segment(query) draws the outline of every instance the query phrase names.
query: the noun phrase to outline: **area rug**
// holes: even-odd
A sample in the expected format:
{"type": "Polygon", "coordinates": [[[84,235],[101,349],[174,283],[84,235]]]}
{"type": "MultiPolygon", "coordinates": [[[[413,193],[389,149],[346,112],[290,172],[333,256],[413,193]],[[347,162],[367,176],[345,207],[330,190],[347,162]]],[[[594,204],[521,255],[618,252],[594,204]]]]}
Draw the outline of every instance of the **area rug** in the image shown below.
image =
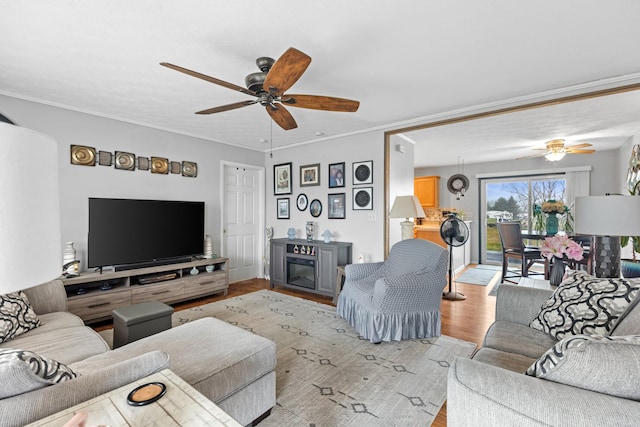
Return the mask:
{"type": "Polygon", "coordinates": [[[484,286],[497,283],[501,278],[501,267],[480,264],[476,266],[469,268],[455,279],[458,283],[459,282],[484,286]]]}
{"type": "MultiPolygon", "coordinates": [[[[456,357],[470,357],[476,344],[445,336],[436,338],[374,344],[361,338],[343,319],[337,316],[334,307],[266,290],[263,290],[174,313],[172,319],[173,327],[210,315],[275,341],[277,348],[276,390],[277,404],[270,416],[261,423],[260,427],[293,426],[424,426],[430,425],[446,398],[446,383],[448,367],[456,357]]],[[[102,336],[110,340],[112,330],[100,332],[102,336]]]]}

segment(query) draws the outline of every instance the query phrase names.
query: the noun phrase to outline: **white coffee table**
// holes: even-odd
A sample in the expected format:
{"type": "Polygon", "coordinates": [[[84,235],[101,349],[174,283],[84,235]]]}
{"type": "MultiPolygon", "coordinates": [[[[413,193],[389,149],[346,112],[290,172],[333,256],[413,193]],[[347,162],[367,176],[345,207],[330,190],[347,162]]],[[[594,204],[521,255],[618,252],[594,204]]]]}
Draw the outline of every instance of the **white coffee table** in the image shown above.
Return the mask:
{"type": "Polygon", "coordinates": [[[530,287],[540,289],[555,290],[556,286],[552,286],[548,280],[540,279],[529,277],[521,277],[518,284],[520,286],[530,287]]]}
{"type": "Polygon", "coordinates": [[[32,427],[60,427],[79,412],[85,412],[89,414],[87,426],[106,425],[113,427],[146,425],[161,426],[193,426],[242,427],[240,424],[200,393],[171,371],[167,369],[57,413],[28,425],[32,427]],[[152,382],[163,382],[167,388],[165,395],[155,402],[144,406],[133,407],[127,403],[127,396],[135,387],[152,382]]]}

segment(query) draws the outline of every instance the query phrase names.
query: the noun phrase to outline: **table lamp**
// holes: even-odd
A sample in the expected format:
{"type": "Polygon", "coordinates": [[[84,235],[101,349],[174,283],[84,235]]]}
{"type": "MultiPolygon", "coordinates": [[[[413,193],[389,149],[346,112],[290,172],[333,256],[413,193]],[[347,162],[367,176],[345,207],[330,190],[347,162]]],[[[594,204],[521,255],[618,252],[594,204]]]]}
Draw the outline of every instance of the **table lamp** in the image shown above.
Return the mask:
{"type": "Polygon", "coordinates": [[[414,222],[409,220],[409,218],[422,218],[426,216],[424,211],[421,206],[417,197],[413,195],[409,195],[405,196],[397,196],[394,201],[392,208],[389,215],[390,218],[405,218],[405,220],[400,223],[402,231],[402,240],[414,238],[413,226],[414,228],[414,222]]]}
{"type": "Polygon", "coordinates": [[[620,277],[620,236],[640,236],[640,196],[607,195],[605,196],[592,196],[576,197],[575,202],[574,216],[575,220],[574,229],[576,234],[594,235],[592,252],[593,268],[593,274],[600,278],[615,278],[620,277]]]}
{"type": "Polygon", "coordinates": [[[0,239],[2,243],[0,250],[0,294],[7,294],[38,285],[59,277],[62,271],[62,245],[61,241],[58,180],[58,150],[56,140],[34,131],[0,121],[0,157],[4,161],[0,171],[0,239]]]}

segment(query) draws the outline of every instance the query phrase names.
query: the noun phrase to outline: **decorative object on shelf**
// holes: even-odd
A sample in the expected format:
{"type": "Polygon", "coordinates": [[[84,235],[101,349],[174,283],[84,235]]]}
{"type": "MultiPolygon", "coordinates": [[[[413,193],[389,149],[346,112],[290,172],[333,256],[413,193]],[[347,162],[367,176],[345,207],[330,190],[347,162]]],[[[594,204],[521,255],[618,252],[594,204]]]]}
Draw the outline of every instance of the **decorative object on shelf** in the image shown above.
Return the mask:
{"type": "Polygon", "coordinates": [[[313,247],[310,247],[310,255],[315,256],[315,246],[311,246],[313,247]]]}
{"type": "Polygon", "coordinates": [[[610,195],[606,196],[593,196],[575,197],[575,233],[596,236],[593,240],[594,245],[592,249],[594,255],[593,264],[594,275],[599,278],[618,278],[620,274],[620,236],[640,236],[640,197],[636,196],[610,195]]]}
{"type": "Polygon", "coordinates": [[[333,194],[328,194],[328,219],[345,219],[346,215],[346,208],[345,193],[337,193],[333,194]]]}
{"type": "Polygon", "coordinates": [[[372,169],[373,161],[364,161],[360,162],[353,162],[353,185],[369,184],[373,184],[373,176],[372,169]]]}
{"type": "Polygon", "coordinates": [[[373,187],[361,187],[359,188],[353,188],[353,197],[352,210],[373,210],[373,187]]]}
{"type": "Polygon", "coordinates": [[[190,270],[190,274],[193,275],[197,275],[199,274],[199,270],[195,266],[190,270]]]}
{"type": "Polygon", "coordinates": [[[288,229],[287,234],[289,240],[294,240],[296,236],[296,232],[294,228],[292,227],[288,229]]]}
{"type": "Polygon", "coordinates": [[[291,177],[292,163],[292,162],[274,165],[274,195],[278,195],[291,194],[292,190],[291,177]]]}
{"type": "Polygon", "coordinates": [[[157,157],[151,157],[151,173],[158,174],[168,174],[169,170],[169,162],[167,158],[157,157]]]}
{"type": "Polygon", "coordinates": [[[328,165],[329,174],[328,185],[329,188],[334,188],[345,187],[345,165],[344,161],[339,163],[333,163],[328,165]]]}
{"type": "Polygon", "coordinates": [[[307,241],[311,241],[313,240],[314,232],[314,222],[310,221],[307,221],[306,224],[305,228],[306,236],[307,241]]]}
{"type": "Polygon", "coordinates": [[[211,235],[205,235],[204,243],[203,248],[203,252],[204,258],[211,258],[213,257],[212,244],[212,240],[210,236],[211,235]]]}
{"type": "Polygon", "coordinates": [[[318,218],[321,214],[322,210],[322,206],[321,202],[317,199],[315,199],[311,202],[310,207],[310,212],[312,216],[318,218]]]}
{"type": "Polygon", "coordinates": [[[135,155],[132,153],[119,151],[115,151],[115,168],[120,170],[133,171],[135,170],[135,155]]]}
{"type": "Polygon", "coordinates": [[[112,153],[105,151],[99,151],[98,156],[98,164],[104,166],[111,166],[112,164],[112,153]]]}
{"type": "Polygon", "coordinates": [[[77,165],[90,166],[95,166],[96,162],[96,149],[92,147],[76,145],[70,145],[70,160],[71,164],[77,165]]]}
{"type": "Polygon", "coordinates": [[[409,220],[409,218],[422,218],[426,216],[424,210],[423,210],[417,197],[413,195],[409,195],[405,196],[397,196],[394,201],[392,208],[389,214],[389,218],[405,218],[405,221],[400,223],[402,231],[402,240],[414,238],[414,222],[409,220]]]}
{"type": "Polygon", "coordinates": [[[208,265],[205,267],[206,271],[206,272],[211,273],[214,271],[215,267],[212,265],[208,265]]]}
{"type": "Polygon", "coordinates": [[[297,197],[296,201],[297,207],[300,211],[304,211],[307,208],[308,204],[308,199],[306,195],[307,194],[302,193],[297,197]]]}
{"type": "Polygon", "coordinates": [[[0,121],[0,157],[5,161],[0,171],[0,210],[1,214],[0,233],[2,240],[0,271],[0,295],[23,290],[49,281],[60,276],[63,245],[60,234],[60,196],[58,182],[58,145],[54,139],[41,133],[22,127],[0,121]]]}
{"type": "Polygon", "coordinates": [[[583,248],[576,242],[566,235],[553,235],[555,236],[545,238],[540,247],[541,255],[550,260],[551,264],[550,281],[551,285],[557,286],[562,282],[565,268],[564,259],[579,261],[583,260],[583,248]]]}
{"type": "Polygon", "coordinates": [[[76,251],[74,247],[74,242],[66,242],[65,247],[63,251],[63,274],[67,277],[71,277],[79,275],[80,261],[76,257],[76,251]]]}
{"type": "Polygon", "coordinates": [[[307,249],[303,244],[300,249],[300,254],[307,254],[307,249]]]}
{"type": "Polygon", "coordinates": [[[300,187],[313,186],[320,186],[320,163],[315,164],[300,166],[300,187]]]}
{"type": "Polygon", "coordinates": [[[295,246],[294,244],[293,253],[298,254],[299,252],[299,248],[297,244],[295,246]]]}
{"type": "Polygon", "coordinates": [[[327,229],[322,234],[322,235],[324,239],[324,243],[330,243],[331,239],[332,236],[333,238],[333,234],[327,229]]]}
{"type": "Polygon", "coordinates": [[[278,198],[277,201],[277,219],[288,219],[290,218],[290,214],[289,210],[290,206],[290,199],[288,198],[278,198]]]}

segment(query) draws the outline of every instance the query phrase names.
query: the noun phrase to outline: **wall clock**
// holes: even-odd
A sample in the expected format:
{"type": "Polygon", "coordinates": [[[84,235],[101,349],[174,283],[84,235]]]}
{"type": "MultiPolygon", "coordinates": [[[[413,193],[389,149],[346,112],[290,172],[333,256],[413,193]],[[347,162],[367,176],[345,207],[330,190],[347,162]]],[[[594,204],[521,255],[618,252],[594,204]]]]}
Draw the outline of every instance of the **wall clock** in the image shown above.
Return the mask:
{"type": "Polygon", "coordinates": [[[453,194],[463,193],[467,191],[469,187],[469,179],[465,175],[459,174],[455,174],[450,177],[447,182],[447,187],[449,191],[453,194]]]}

